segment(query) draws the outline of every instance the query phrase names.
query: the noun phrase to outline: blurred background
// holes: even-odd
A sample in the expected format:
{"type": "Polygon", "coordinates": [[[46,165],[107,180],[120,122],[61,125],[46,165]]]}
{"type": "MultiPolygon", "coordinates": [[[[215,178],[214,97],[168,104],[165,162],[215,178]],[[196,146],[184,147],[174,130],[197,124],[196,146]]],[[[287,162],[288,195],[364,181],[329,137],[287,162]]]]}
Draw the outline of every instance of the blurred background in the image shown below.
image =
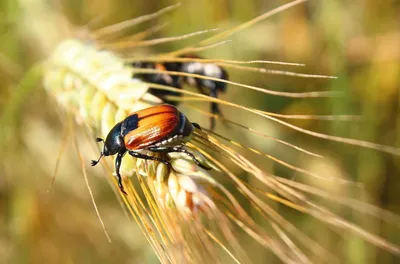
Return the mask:
{"type": "MultiPolygon", "coordinates": [[[[40,74],[32,67],[50,55],[58,43],[74,33],[63,19],[63,15],[77,28],[96,18],[99,27],[154,12],[175,2],[173,1],[141,1],[107,0],[88,1],[2,0],[0,4],[0,158],[0,263],[158,263],[157,259],[133,221],[125,213],[101,171],[88,174],[100,212],[114,243],[108,244],[95,213],[87,190],[72,139],[66,146],[54,186],[47,192],[53,175],[67,120],[56,109],[52,100],[48,98],[41,86],[40,74]]],[[[348,138],[355,138],[400,147],[400,1],[390,0],[319,1],[311,0],[229,37],[233,42],[199,53],[206,58],[244,60],[273,60],[304,63],[305,67],[297,68],[286,66],[260,65],[265,68],[337,76],[337,80],[309,79],[229,69],[230,80],[281,91],[339,91],[342,97],[329,99],[294,99],[263,95],[238,87],[228,87],[228,92],[220,97],[226,100],[272,112],[292,114],[354,114],[363,116],[359,121],[331,121],[297,120],[290,122],[303,128],[348,138]]],[[[327,157],[322,161],[316,161],[286,149],[270,140],[252,135],[240,129],[218,124],[218,132],[314,172],[363,183],[363,187],[356,185],[341,185],[314,180],[283,169],[260,157],[249,155],[251,159],[262,163],[263,169],[282,176],[315,185],[335,195],[345,195],[366,201],[398,214],[400,213],[400,158],[380,152],[314,138],[271,124],[263,119],[235,110],[228,110],[222,107],[226,117],[251,127],[317,152],[327,157]]],[[[182,7],[153,21],[133,28],[131,32],[138,32],[156,24],[168,24],[151,38],[175,36],[206,29],[218,28],[222,30],[245,22],[288,1],[237,0],[199,1],[182,1],[182,7]]],[[[287,214],[288,219],[310,236],[347,263],[398,263],[399,259],[356,238],[327,232],[326,228],[301,215],[287,214]]],[[[355,215],[346,211],[348,219],[400,245],[399,223],[390,226],[367,215],[355,215]]],[[[178,49],[200,41],[200,37],[134,50],[139,57],[178,49]]],[[[257,255],[259,263],[274,262],[268,252],[258,250],[254,242],[246,241],[246,250],[257,255]]],[[[193,120],[207,126],[208,118],[191,111],[183,105],[181,109],[193,120]]],[[[85,135],[77,132],[81,149],[92,149],[85,135]]],[[[87,160],[98,155],[94,150],[84,154],[87,160]]],[[[207,104],[196,104],[208,109],[207,104]]]]}

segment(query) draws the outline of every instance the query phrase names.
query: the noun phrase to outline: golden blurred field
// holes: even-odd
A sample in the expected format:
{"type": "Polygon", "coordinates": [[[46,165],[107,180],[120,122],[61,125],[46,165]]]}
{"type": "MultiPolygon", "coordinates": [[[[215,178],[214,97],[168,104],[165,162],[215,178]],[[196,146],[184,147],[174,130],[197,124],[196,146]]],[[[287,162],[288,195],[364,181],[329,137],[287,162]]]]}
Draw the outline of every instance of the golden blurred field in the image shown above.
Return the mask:
{"type": "MultiPolygon", "coordinates": [[[[70,35],[60,17],[61,12],[74,26],[84,25],[97,17],[101,26],[154,12],[176,1],[137,1],[109,0],[87,1],[1,0],[0,5],[0,158],[0,263],[159,263],[140,231],[124,210],[100,170],[91,170],[89,160],[97,156],[88,137],[80,131],[76,132],[89,172],[89,179],[101,214],[113,243],[107,242],[89,197],[71,136],[61,159],[60,169],[51,191],[47,192],[62,143],[67,118],[60,119],[59,113],[42,88],[39,74],[32,66],[47,58],[60,40],[70,35]]],[[[229,87],[222,99],[272,112],[291,114],[347,114],[362,115],[358,121],[331,121],[297,120],[291,122],[304,128],[339,136],[375,142],[400,148],[400,2],[395,0],[335,1],[312,0],[286,11],[230,37],[231,42],[200,53],[205,58],[245,60],[273,60],[303,63],[308,66],[300,68],[266,65],[265,68],[338,76],[336,80],[299,78],[229,69],[231,80],[275,90],[290,91],[308,91],[323,90],[340,92],[340,98],[324,99],[293,99],[263,95],[236,87],[229,87]]],[[[218,132],[315,172],[363,183],[362,187],[358,185],[343,185],[321,181],[312,183],[336,196],[345,195],[367,201],[396,214],[400,214],[400,158],[395,156],[360,147],[331,142],[273,126],[264,120],[236,110],[225,110],[227,117],[322,154],[327,158],[318,163],[296,153],[288,153],[273,142],[221,124],[217,128],[218,132]]],[[[138,32],[152,25],[169,23],[152,38],[180,35],[200,30],[216,28],[223,29],[242,23],[288,1],[235,0],[203,1],[187,0],[174,11],[146,24],[133,28],[131,32],[138,32]]],[[[277,208],[283,215],[316,241],[348,263],[398,263],[400,259],[374,247],[349,234],[334,231],[301,214],[277,208]]],[[[347,209],[343,213],[349,219],[399,245],[400,241],[399,222],[388,224],[366,214],[355,214],[347,209]]],[[[140,56],[174,50],[201,40],[201,36],[191,39],[136,49],[135,54],[140,56]]],[[[245,250],[257,258],[258,263],[279,263],[277,259],[253,241],[244,239],[245,250]]],[[[305,177],[266,161],[263,168],[291,179],[298,178],[307,181],[305,177]]],[[[190,119],[208,125],[208,119],[186,109],[190,119]]],[[[260,161],[265,158],[250,154],[248,158],[260,161]]],[[[327,204],[335,206],[334,202],[322,201],[327,204]]]]}

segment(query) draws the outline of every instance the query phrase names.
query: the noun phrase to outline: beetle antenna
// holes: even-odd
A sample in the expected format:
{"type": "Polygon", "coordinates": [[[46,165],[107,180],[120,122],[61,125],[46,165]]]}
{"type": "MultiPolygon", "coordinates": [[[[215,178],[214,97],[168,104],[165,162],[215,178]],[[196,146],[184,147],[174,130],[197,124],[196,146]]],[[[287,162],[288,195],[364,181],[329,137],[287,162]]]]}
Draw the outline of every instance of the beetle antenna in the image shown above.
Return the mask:
{"type": "Polygon", "coordinates": [[[100,156],[97,161],[95,160],[91,160],[91,166],[93,166],[97,165],[97,164],[103,156],[104,155],[102,151],[100,155],[100,156]]]}
{"type": "MultiPolygon", "coordinates": [[[[97,161],[95,160],[91,160],[91,166],[93,166],[97,165],[97,164],[103,156],[104,155],[102,151],[100,155],[100,156],[97,161]]],[[[104,139],[97,137],[96,140],[96,142],[103,142],[104,144],[104,139]]]]}

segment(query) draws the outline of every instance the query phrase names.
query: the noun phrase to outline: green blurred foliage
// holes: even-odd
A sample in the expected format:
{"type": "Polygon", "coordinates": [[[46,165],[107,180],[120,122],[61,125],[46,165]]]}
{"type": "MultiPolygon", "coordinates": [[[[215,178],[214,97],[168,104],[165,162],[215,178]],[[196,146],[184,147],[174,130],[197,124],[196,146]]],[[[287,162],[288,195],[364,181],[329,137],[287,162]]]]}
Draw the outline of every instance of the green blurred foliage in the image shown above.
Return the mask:
{"type": "MultiPolygon", "coordinates": [[[[70,34],[58,21],[52,12],[62,12],[74,26],[86,25],[92,19],[99,19],[98,27],[152,12],[171,4],[171,1],[139,1],[113,0],[83,1],[5,0],[0,2],[0,109],[1,113],[0,208],[0,262],[8,263],[157,263],[156,258],[139,231],[125,213],[101,174],[90,176],[96,199],[113,243],[107,242],[92,206],[71,139],[61,162],[60,172],[50,193],[46,190],[51,180],[66,121],[61,118],[37,81],[37,73],[27,75],[31,67],[46,58],[58,42],[70,34]]],[[[200,53],[205,58],[245,60],[274,60],[305,63],[307,67],[299,68],[265,65],[268,68],[338,76],[337,80],[315,80],[231,70],[230,75],[233,81],[284,91],[332,90],[341,92],[341,98],[296,100],[262,95],[248,90],[245,97],[239,87],[230,87],[223,99],[272,112],[299,114],[361,114],[363,120],[354,122],[296,121],[292,123],[308,129],[400,147],[400,26],[399,22],[400,2],[392,0],[319,1],[315,0],[286,11],[230,37],[232,42],[200,53]]],[[[271,142],[222,125],[218,127],[220,132],[313,171],[330,174],[344,179],[362,182],[365,189],[353,188],[343,190],[341,186],[319,186],[339,195],[344,193],[365,200],[396,213],[400,213],[400,159],[387,154],[337,143],[331,143],[268,124],[266,121],[248,114],[232,110],[226,112],[226,116],[327,156],[323,164],[312,161],[295,153],[289,153],[271,142]]],[[[224,29],[242,23],[287,1],[236,0],[200,1],[183,1],[180,8],[153,21],[134,28],[133,33],[159,23],[169,24],[153,37],[175,36],[199,30],[215,28],[224,29]]],[[[336,236],[344,238],[345,234],[332,234],[323,228],[316,229],[312,220],[281,210],[284,215],[308,234],[348,263],[397,263],[398,259],[355,238],[335,240],[336,236]]],[[[386,227],[382,221],[373,220],[366,216],[352,216],[348,218],[400,245],[400,237],[398,229],[386,227]]],[[[203,37],[134,50],[140,56],[174,50],[196,42],[203,37]]],[[[256,244],[246,241],[248,251],[258,255],[260,263],[273,260],[268,253],[258,251],[256,244]]],[[[264,162],[265,168],[290,178],[302,177],[264,162]]],[[[207,124],[207,118],[188,112],[201,123],[207,124]]],[[[82,135],[82,146],[86,146],[87,137],[82,135]]],[[[84,158],[97,155],[92,150],[84,158]]]]}

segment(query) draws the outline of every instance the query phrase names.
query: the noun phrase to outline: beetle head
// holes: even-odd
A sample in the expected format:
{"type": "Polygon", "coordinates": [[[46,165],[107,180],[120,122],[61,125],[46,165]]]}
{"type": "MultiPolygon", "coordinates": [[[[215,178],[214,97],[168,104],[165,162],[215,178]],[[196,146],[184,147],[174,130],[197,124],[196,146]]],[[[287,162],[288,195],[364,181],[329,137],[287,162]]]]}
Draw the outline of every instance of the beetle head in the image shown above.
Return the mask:
{"type": "Polygon", "coordinates": [[[102,142],[104,143],[103,150],[100,155],[100,156],[96,162],[96,160],[92,160],[92,166],[95,166],[100,160],[103,156],[107,156],[114,155],[123,150],[125,150],[125,147],[123,139],[121,135],[121,122],[114,126],[107,136],[106,140],[105,140],[101,138],[96,138],[97,143],[98,142],[102,142]]]}

